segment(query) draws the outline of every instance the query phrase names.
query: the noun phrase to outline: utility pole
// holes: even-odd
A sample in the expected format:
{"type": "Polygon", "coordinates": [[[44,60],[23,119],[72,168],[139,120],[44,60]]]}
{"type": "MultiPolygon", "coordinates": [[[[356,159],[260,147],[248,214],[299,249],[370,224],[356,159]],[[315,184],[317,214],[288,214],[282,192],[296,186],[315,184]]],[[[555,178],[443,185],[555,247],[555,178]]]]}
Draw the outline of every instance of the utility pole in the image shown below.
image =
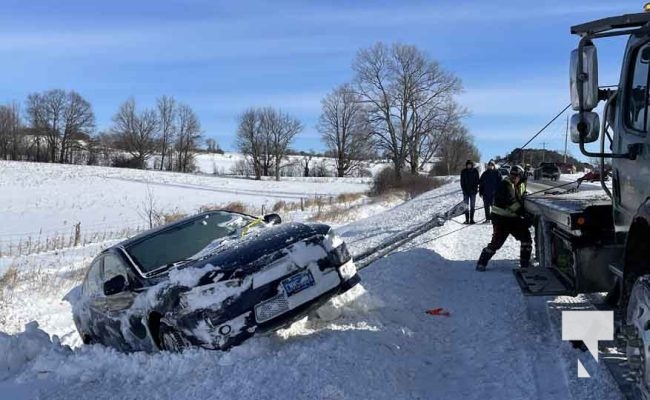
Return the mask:
{"type": "Polygon", "coordinates": [[[569,137],[569,117],[567,114],[566,121],[566,129],[564,132],[564,162],[566,165],[566,149],[568,141],[567,140],[569,137]]]}
{"type": "Polygon", "coordinates": [[[543,158],[542,162],[546,161],[545,160],[545,147],[547,143],[545,142],[541,142],[541,144],[543,148],[542,158],[543,158]]]}

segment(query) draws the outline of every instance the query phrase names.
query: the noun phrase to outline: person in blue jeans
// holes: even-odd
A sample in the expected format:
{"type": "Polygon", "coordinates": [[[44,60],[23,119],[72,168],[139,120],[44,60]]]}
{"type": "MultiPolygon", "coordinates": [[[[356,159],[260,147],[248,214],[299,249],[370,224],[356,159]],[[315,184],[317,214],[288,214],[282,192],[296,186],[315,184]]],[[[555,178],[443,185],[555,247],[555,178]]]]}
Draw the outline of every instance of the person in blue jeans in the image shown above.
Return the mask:
{"type": "Polygon", "coordinates": [[[479,175],[478,171],[474,166],[473,161],[467,159],[465,167],[461,172],[461,187],[463,194],[463,201],[470,206],[465,215],[465,224],[475,224],[474,218],[476,195],[478,191],[479,181],[479,175]]]}
{"type": "Polygon", "coordinates": [[[496,170],[496,164],[491,160],[488,164],[488,168],[481,174],[479,182],[479,195],[483,199],[486,222],[491,222],[491,207],[493,203],[495,194],[498,186],[501,181],[501,176],[498,170],[496,170]]]}

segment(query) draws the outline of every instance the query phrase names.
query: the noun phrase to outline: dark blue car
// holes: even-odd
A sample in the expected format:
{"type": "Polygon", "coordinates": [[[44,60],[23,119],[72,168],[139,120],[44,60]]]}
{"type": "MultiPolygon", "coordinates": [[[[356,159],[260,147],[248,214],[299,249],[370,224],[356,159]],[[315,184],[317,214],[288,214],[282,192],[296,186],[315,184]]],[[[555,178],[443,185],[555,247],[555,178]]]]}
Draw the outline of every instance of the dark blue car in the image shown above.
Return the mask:
{"type": "Polygon", "coordinates": [[[193,346],[211,349],[227,349],[258,333],[277,329],[289,325],[319,307],[332,297],[344,292],[360,281],[355,265],[344,243],[326,224],[280,223],[280,217],[273,213],[261,219],[228,211],[209,211],[144,233],[106,249],[92,261],[73,307],[74,322],[84,343],[99,343],[124,351],[180,350],[193,346]]]}

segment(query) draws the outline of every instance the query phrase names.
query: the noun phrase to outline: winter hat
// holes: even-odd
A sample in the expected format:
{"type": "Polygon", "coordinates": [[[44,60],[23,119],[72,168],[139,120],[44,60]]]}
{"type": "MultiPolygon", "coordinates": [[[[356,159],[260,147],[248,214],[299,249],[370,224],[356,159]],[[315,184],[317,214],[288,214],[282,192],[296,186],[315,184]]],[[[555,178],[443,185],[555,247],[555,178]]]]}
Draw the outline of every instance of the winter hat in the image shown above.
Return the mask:
{"type": "Polygon", "coordinates": [[[488,163],[488,166],[495,166],[495,162],[492,160],[491,159],[488,163]]]}
{"type": "Polygon", "coordinates": [[[473,161],[469,160],[467,160],[465,165],[468,166],[468,165],[472,165],[472,166],[474,165],[473,161]]]}

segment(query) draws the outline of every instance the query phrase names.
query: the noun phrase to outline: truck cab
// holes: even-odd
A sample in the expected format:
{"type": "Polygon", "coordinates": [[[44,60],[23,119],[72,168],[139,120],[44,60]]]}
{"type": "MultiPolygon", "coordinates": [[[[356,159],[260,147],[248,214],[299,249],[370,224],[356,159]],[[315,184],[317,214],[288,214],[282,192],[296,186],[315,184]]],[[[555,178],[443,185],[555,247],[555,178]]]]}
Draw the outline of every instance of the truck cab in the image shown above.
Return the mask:
{"type": "Polygon", "coordinates": [[[536,253],[540,268],[514,272],[525,295],[576,295],[582,293],[607,292],[607,302],[615,312],[619,335],[628,358],[629,376],[633,378],[639,397],[650,398],[650,244],[650,92],[650,4],[646,4],[644,12],[600,19],[571,27],[571,33],[580,36],[579,46],[571,53],[570,74],[571,106],[576,113],[571,117],[571,138],[585,156],[599,159],[602,191],[595,194],[536,195],[527,197],[523,206],[534,216],[536,253]],[[620,78],[615,88],[600,88],[598,84],[598,63],[595,43],[598,39],[626,35],[628,39],[621,66],[620,78]],[[612,172],[611,189],[605,182],[605,159],[611,160],[612,172]],[[594,111],[602,101],[602,116],[594,111]]]}

